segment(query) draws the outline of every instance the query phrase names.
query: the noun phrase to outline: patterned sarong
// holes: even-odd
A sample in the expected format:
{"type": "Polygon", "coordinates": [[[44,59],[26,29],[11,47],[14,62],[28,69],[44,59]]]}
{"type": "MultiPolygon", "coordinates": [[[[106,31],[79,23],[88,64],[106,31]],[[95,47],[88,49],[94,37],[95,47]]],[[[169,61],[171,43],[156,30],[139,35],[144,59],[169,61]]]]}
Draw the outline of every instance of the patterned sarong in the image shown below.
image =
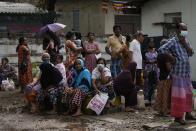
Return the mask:
{"type": "Polygon", "coordinates": [[[155,110],[156,110],[160,113],[162,113],[166,115],[169,113],[170,113],[171,101],[171,91],[172,81],[169,79],[165,79],[167,80],[163,80],[159,81],[157,88],[157,93],[155,106],[155,110]]]}
{"type": "Polygon", "coordinates": [[[72,112],[78,108],[76,107],[81,107],[82,105],[82,101],[83,101],[85,97],[85,93],[84,93],[79,89],[77,89],[65,88],[62,98],[62,103],[66,104],[66,106],[70,109],[68,110],[72,112]]]}
{"type": "Polygon", "coordinates": [[[192,96],[193,98],[192,89],[193,89],[192,84],[190,78],[191,77],[186,77],[172,76],[172,90],[171,107],[171,116],[175,117],[176,118],[182,118],[184,112],[191,112],[192,110],[192,96]]]}

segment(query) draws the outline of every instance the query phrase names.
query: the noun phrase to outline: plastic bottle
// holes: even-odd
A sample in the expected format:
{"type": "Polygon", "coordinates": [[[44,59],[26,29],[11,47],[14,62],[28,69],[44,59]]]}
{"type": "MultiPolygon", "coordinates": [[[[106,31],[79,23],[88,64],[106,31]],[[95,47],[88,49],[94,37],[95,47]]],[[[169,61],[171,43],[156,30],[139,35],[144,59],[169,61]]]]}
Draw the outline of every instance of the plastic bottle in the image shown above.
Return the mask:
{"type": "Polygon", "coordinates": [[[138,94],[137,95],[137,103],[138,101],[137,107],[140,109],[145,109],[145,105],[144,98],[143,90],[139,90],[138,94]]]}

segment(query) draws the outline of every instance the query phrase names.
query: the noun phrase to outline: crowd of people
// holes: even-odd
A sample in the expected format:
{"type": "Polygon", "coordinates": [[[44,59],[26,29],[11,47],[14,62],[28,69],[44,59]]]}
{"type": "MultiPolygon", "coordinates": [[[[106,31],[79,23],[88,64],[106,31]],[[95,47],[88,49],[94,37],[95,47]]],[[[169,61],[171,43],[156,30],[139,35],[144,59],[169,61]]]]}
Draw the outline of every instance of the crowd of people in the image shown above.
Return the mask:
{"type": "MultiPolygon", "coordinates": [[[[113,108],[114,104],[112,101],[119,96],[124,96],[125,100],[125,111],[127,112],[136,110],[138,102],[137,95],[139,91],[143,90],[144,97],[146,105],[153,105],[154,109],[162,116],[166,116],[170,115],[175,118],[175,122],[185,125],[184,115],[186,119],[196,120],[196,118],[191,115],[192,107],[192,91],[193,87],[191,83],[190,68],[189,57],[193,55],[193,50],[187,39],[188,32],[187,27],[183,22],[176,25],[176,35],[171,38],[162,40],[160,47],[156,50],[153,38],[150,38],[145,55],[142,55],[141,46],[144,42],[145,36],[141,31],[137,31],[135,34],[124,37],[121,33],[121,27],[116,24],[113,28],[114,34],[108,38],[107,44],[105,48],[106,53],[111,56],[110,69],[107,65],[107,61],[103,57],[98,57],[102,51],[101,50],[93,32],[89,32],[85,41],[82,40],[80,33],[68,32],[65,37],[66,40],[64,46],[66,53],[66,59],[65,61],[63,55],[59,53],[59,47],[51,37],[45,36],[43,45],[44,52],[41,58],[42,62],[39,67],[41,72],[38,79],[33,79],[32,74],[32,67],[30,57],[30,50],[26,39],[22,36],[19,40],[19,43],[16,50],[18,53],[18,64],[19,80],[21,88],[21,92],[24,92],[26,100],[31,107],[31,112],[44,111],[48,111],[48,113],[54,113],[61,112],[65,115],[71,114],[74,116],[82,115],[82,110],[85,99],[89,95],[93,97],[95,95],[104,92],[108,94],[109,99],[106,105],[107,108],[113,108]]],[[[8,63],[8,58],[2,59],[1,72],[1,78],[2,80],[5,74],[8,77],[13,77],[14,80],[18,80],[15,76],[15,71],[8,63]],[[4,70],[10,70],[9,74],[4,70]]]]}

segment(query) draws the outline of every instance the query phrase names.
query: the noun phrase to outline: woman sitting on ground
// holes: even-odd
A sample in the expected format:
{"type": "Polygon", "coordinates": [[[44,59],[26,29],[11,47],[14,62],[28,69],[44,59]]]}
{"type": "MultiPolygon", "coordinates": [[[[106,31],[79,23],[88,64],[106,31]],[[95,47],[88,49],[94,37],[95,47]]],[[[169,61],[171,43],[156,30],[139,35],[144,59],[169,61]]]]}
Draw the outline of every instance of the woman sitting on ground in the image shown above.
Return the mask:
{"type": "Polygon", "coordinates": [[[72,113],[74,113],[73,116],[77,116],[82,115],[81,109],[83,101],[86,95],[88,95],[88,94],[91,89],[91,75],[89,71],[84,66],[84,61],[82,59],[78,58],[75,62],[74,67],[73,81],[70,88],[65,88],[64,94],[63,95],[62,102],[66,104],[68,108],[68,110],[65,114],[64,112],[65,115],[72,113]]]}
{"type": "Polygon", "coordinates": [[[103,58],[99,58],[97,61],[97,67],[93,70],[92,75],[92,83],[95,90],[98,95],[101,91],[102,92],[108,93],[110,99],[113,99],[114,97],[114,93],[112,85],[112,80],[111,71],[106,66],[106,60],[103,58]]]}
{"type": "Polygon", "coordinates": [[[115,79],[113,83],[113,87],[117,96],[121,96],[121,95],[125,97],[125,110],[126,112],[133,111],[134,106],[138,105],[137,104],[137,93],[134,82],[136,69],[137,64],[134,62],[132,62],[132,58],[129,51],[128,51],[126,47],[124,48],[123,48],[121,52],[122,52],[122,71],[115,79]]]}
{"type": "Polygon", "coordinates": [[[48,53],[44,53],[42,56],[42,60],[43,62],[40,66],[41,73],[39,78],[32,83],[25,87],[25,96],[28,103],[29,104],[31,105],[31,112],[33,113],[37,111],[38,111],[38,106],[40,107],[47,108],[45,104],[45,106],[43,106],[45,102],[48,103],[52,104],[53,106],[53,110],[49,113],[56,113],[56,108],[57,100],[59,100],[60,96],[63,92],[64,91],[64,87],[67,85],[65,72],[64,65],[62,66],[61,62],[63,58],[61,55],[58,55],[57,58],[57,63],[58,63],[54,68],[53,64],[50,63],[50,56],[48,53]],[[49,103],[48,101],[46,102],[46,98],[49,97],[49,103]],[[37,99],[38,101],[35,100],[37,99]]]}
{"type": "MultiPolygon", "coordinates": [[[[40,77],[41,91],[38,95],[38,102],[40,106],[42,106],[47,102],[52,105],[53,110],[49,113],[56,113],[56,106],[59,96],[63,91],[64,90],[63,81],[63,77],[60,71],[53,66],[50,62],[50,55],[48,53],[44,53],[42,57],[42,59],[43,63],[40,66],[41,75],[40,77]],[[46,99],[50,101],[45,101],[46,99]]],[[[49,106],[47,105],[46,105],[44,106],[49,106]]]]}
{"type": "Polygon", "coordinates": [[[2,58],[1,61],[2,62],[0,68],[0,76],[2,79],[0,81],[1,84],[1,81],[8,78],[9,79],[13,80],[16,86],[17,84],[18,86],[18,81],[17,74],[15,73],[17,73],[15,68],[11,65],[10,66],[8,58],[4,57],[6,58],[2,58]]]}

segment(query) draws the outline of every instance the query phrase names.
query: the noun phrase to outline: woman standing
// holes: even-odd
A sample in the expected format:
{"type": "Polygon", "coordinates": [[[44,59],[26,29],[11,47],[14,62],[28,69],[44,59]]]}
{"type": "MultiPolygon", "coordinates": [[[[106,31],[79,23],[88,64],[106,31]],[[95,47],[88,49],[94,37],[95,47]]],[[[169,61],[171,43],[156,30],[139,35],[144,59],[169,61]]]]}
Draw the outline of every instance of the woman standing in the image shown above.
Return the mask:
{"type": "Polygon", "coordinates": [[[97,59],[95,55],[100,53],[100,50],[98,46],[97,42],[94,41],[95,34],[91,32],[89,32],[87,36],[88,36],[88,41],[84,43],[84,50],[86,55],[85,56],[85,65],[87,69],[91,72],[93,71],[93,70],[96,66],[97,59]]]}
{"type": "Polygon", "coordinates": [[[66,60],[65,65],[67,69],[68,69],[72,68],[75,62],[75,61],[82,50],[82,47],[77,47],[77,46],[74,42],[75,38],[75,34],[72,32],[68,32],[66,35],[66,39],[65,48],[67,57],[66,60]]]}
{"type": "Polygon", "coordinates": [[[19,80],[21,88],[21,92],[23,92],[24,87],[29,84],[33,81],[32,72],[32,68],[30,56],[30,50],[28,46],[28,44],[26,38],[22,37],[20,38],[19,39],[19,43],[16,49],[16,52],[18,52],[18,64],[19,70],[18,68],[19,74],[19,80]]]}
{"type": "Polygon", "coordinates": [[[154,91],[157,84],[157,60],[158,54],[155,48],[154,49],[154,44],[153,39],[151,39],[148,45],[148,50],[145,54],[145,77],[146,75],[145,82],[145,87],[144,91],[145,101],[146,99],[148,103],[151,104],[153,93],[154,95],[154,91]]]}
{"type": "Polygon", "coordinates": [[[45,43],[47,43],[46,49],[45,47],[46,52],[50,54],[50,62],[53,64],[55,64],[56,58],[56,56],[58,53],[55,47],[54,43],[50,37],[45,37],[44,40],[45,43]]]}

